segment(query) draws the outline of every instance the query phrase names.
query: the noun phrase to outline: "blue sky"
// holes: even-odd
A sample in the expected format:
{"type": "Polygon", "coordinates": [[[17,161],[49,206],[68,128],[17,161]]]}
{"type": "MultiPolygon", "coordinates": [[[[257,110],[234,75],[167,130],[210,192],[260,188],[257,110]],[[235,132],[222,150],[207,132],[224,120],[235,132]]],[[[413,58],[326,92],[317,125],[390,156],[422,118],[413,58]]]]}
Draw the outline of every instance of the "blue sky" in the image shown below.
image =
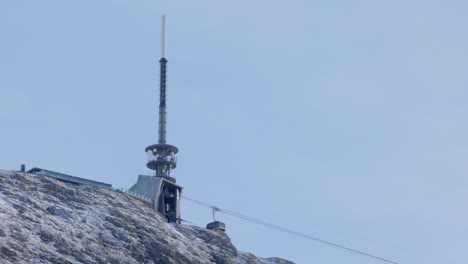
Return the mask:
{"type": "MultiPolygon", "coordinates": [[[[6,0],[0,3],[0,124],[0,169],[18,169],[21,163],[111,183],[116,187],[130,188],[140,174],[147,174],[145,147],[157,141],[158,62],[160,54],[160,14],[168,13],[168,142],[180,148],[178,168],[173,172],[187,196],[273,223],[403,263],[463,264],[468,261],[468,216],[466,204],[468,197],[468,107],[466,103],[468,80],[468,2],[455,0],[435,1],[342,1],[263,1],[128,1],[51,1],[6,0]]],[[[278,256],[302,263],[331,263],[362,264],[379,262],[219,214],[227,226],[229,235],[238,248],[264,257],[278,256]]],[[[182,217],[204,227],[211,219],[211,210],[183,202],[182,217]]]]}

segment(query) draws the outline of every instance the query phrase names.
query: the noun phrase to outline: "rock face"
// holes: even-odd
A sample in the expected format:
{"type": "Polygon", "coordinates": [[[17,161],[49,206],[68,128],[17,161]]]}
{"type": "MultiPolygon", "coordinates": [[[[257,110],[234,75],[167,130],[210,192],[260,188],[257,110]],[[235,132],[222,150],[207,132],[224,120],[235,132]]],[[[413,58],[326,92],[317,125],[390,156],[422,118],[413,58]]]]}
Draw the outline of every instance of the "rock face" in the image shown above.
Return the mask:
{"type": "Polygon", "coordinates": [[[118,191],[107,190],[91,186],[68,184],[45,176],[0,170],[0,263],[28,263],[87,263],[91,264],[98,263],[122,264],[139,263],[196,263],[289,264],[293,262],[277,258],[260,258],[248,253],[237,251],[226,234],[186,225],[176,225],[165,223],[164,219],[141,201],[118,191]]]}

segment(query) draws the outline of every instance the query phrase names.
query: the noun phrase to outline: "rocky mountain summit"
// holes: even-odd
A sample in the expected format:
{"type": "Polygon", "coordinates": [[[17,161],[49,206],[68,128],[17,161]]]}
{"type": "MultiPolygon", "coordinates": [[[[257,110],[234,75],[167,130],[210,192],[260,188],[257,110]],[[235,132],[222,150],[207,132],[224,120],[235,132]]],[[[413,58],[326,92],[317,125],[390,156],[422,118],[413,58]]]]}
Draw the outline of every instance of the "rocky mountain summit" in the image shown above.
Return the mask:
{"type": "Polygon", "coordinates": [[[293,262],[277,258],[260,258],[248,253],[240,252],[234,247],[226,234],[193,226],[169,224],[143,201],[123,193],[91,186],[66,183],[44,176],[25,173],[0,170],[0,263],[33,263],[37,264],[48,263],[101,263],[120,264],[143,263],[196,263],[289,264],[293,262]]]}

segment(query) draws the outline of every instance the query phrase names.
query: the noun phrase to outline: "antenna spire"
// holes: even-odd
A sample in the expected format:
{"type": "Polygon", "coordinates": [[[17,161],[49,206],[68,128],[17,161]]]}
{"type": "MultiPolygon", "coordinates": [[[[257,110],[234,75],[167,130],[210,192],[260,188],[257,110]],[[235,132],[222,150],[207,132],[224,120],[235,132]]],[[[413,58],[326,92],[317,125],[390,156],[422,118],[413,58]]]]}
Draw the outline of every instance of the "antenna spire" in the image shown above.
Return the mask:
{"type": "Polygon", "coordinates": [[[162,22],[161,39],[162,43],[161,48],[161,58],[166,58],[166,54],[167,36],[167,15],[162,15],[162,22]]]}
{"type": "Polygon", "coordinates": [[[158,144],[166,144],[166,123],[167,125],[166,118],[167,113],[166,110],[166,86],[167,78],[166,80],[167,70],[166,47],[167,41],[167,16],[163,14],[162,19],[162,31],[161,35],[162,39],[161,48],[160,71],[160,94],[159,117],[159,133],[158,144]]]}

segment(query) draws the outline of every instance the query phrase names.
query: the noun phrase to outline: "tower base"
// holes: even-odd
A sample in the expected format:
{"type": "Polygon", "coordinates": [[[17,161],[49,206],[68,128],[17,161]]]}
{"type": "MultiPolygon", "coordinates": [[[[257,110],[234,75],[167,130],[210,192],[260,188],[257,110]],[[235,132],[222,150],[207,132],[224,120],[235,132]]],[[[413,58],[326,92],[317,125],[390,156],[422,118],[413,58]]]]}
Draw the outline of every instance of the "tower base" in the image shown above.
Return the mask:
{"type": "Polygon", "coordinates": [[[170,177],[162,177],[139,175],[138,178],[137,183],[132,186],[129,191],[136,193],[153,201],[154,209],[165,217],[169,223],[175,222],[176,223],[180,223],[180,200],[183,187],[176,184],[174,179],[170,177]]]}

